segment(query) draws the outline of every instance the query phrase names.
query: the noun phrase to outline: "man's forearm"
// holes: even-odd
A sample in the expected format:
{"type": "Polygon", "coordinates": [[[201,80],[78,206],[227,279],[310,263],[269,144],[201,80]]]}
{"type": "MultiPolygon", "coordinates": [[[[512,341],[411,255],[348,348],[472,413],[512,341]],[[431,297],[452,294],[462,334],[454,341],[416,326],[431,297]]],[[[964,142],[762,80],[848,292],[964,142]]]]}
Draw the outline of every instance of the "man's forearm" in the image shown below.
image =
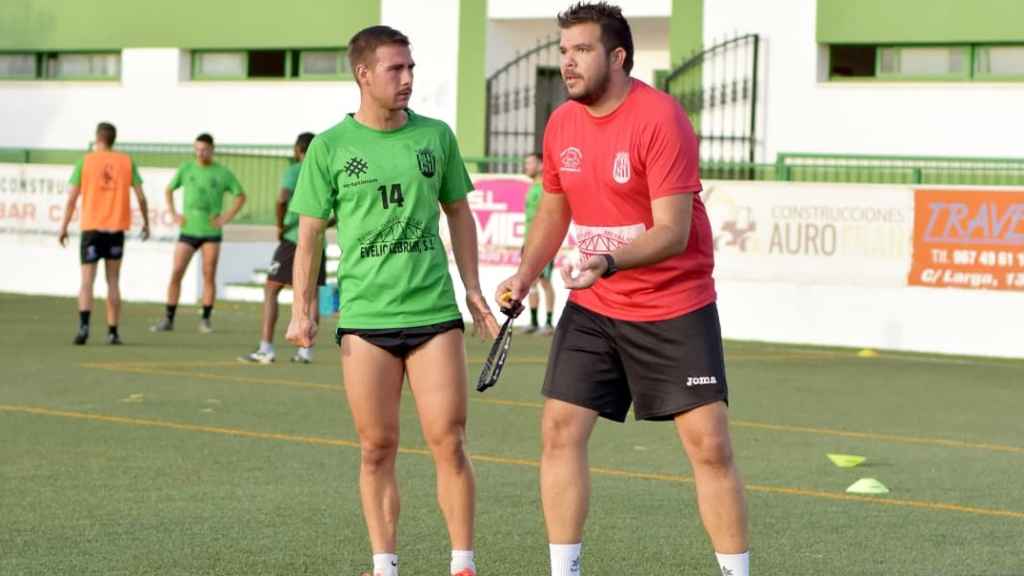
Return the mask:
{"type": "Polygon", "coordinates": [[[476,222],[467,204],[448,215],[448,223],[451,236],[453,253],[460,276],[467,291],[480,290],[478,250],[476,228],[476,222]]]}
{"type": "Polygon", "coordinates": [[[149,228],[148,202],[141,187],[136,189],[137,200],[142,217],[144,228],[149,228]]]}
{"type": "Polygon", "coordinates": [[[76,187],[71,190],[66,203],[61,228],[65,229],[69,226],[77,205],[77,200],[80,193],[80,189],[76,187]]]}
{"type": "MultiPolygon", "coordinates": [[[[566,210],[543,210],[543,203],[530,228],[519,269],[519,274],[533,282],[539,275],[542,269],[556,257],[568,231],[570,220],[570,213],[566,210]]],[[[560,198],[558,202],[565,202],[560,198]]]]}
{"type": "Polygon", "coordinates": [[[325,222],[314,218],[303,216],[300,221],[299,236],[293,264],[293,287],[294,295],[293,316],[305,317],[310,313],[310,304],[316,301],[315,291],[319,274],[321,255],[322,257],[325,222]]]}
{"type": "Polygon", "coordinates": [[[167,208],[172,215],[176,215],[178,214],[174,204],[174,190],[168,187],[165,191],[165,200],[167,208]]]}
{"type": "Polygon", "coordinates": [[[240,194],[236,196],[232,205],[228,212],[224,216],[224,222],[225,224],[233,220],[247,200],[245,194],[240,194]]]}
{"type": "Polygon", "coordinates": [[[283,230],[284,226],[284,221],[287,207],[287,203],[278,202],[276,205],[275,215],[276,217],[276,226],[278,230],[283,230]]]}
{"type": "Polygon", "coordinates": [[[621,270],[653,265],[684,252],[686,248],[689,234],[689,227],[661,225],[656,225],[643,233],[628,244],[614,251],[612,255],[615,260],[616,266],[621,270]]]}

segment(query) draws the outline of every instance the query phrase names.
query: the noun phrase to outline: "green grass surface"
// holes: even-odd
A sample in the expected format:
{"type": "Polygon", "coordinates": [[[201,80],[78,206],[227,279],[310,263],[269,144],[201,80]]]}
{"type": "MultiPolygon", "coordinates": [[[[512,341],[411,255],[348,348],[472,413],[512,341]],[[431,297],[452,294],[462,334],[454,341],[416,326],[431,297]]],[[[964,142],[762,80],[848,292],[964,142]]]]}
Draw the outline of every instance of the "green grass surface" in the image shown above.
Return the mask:
{"type": "MultiPolygon", "coordinates": [[[[195,309],[182,307],[174,334],[150,334],[145,327],[160,315],[162,306],[129,304],[122,324],[123,348],[103,345],[103,307],[94,311],[94,339],[85,347],[70,346],[77,318],[73,300],[0,294],[0,549],[0,575],[168,574],[281,575],[354,575],[368,567],[369,553],[356,487],[359,452],[341,386],[337,352],[324,329],[313,366],[288,365],[292,347],[278,340],[279,363],[269,366],[242,366],[234,358],[253,349],[258,338],[258,306],[223,303],[214,311],[215,334],[197,334],[195,309]]],[[[1024,493],[1019,482],[1024,465],[1024,362],[884,353],[876,358],[859,358],[854,351],[731,342],[727,344],[735,450],[748,487],[754,573],[778,575],[1024,575],[1024,493]],[[878,498],[849,497],[843,490],[860,477],[876,477],[893,491],[878,498]],[[829,451],[865,455],[868,461],[857,469],[837,469],[824,457],[829,451]]],[[[688,466],[670,424],[600,422],[592,440],[593,502],[584,544],[584,570],[587,575],[717,574],[710,546],[698,520],[688,466]]],[[[481,575],[546,575],[547,555],[537,484],[539,390],[549,338],[519,336],[500,385],[483,395],[471,391],[470,444],[478,477],[478,556],[481,575]]],[[[400,553],[405,576],[447,574],[448,543],[435,501],[433,468],[420,435],[411,396],[402,405],[400,553]]],[[[477,372],[487,344],[469,342],[471,379],[477,372]]]]}

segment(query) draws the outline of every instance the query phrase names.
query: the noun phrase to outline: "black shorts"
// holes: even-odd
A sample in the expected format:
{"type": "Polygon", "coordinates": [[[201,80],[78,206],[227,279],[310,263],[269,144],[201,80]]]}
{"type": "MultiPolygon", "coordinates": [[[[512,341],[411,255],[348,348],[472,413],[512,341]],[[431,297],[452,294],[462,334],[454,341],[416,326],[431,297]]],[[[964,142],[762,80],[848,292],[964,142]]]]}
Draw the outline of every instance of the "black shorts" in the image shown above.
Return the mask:
{"type": "Polygon", "coordinates": [[[542,392],[545,396],[597,411],[602,417],[621,422],[625,420],[632,402],[637,420],[667,420],[699,406],[728,399],[721,334],[717,308],[714,303],[676,318],[651,322],[633,322],[610,318],[569,302],[561,317],[555,334],[542,392]]]}
{"type": "Polygon", "coordinates": [[[405,358],[414,350],[438,335],[456,329],[464,331],[465,327],[462,318],[458,319],[420,327],[388,329],[372,329],[338,328],[336,332],[336,342],[340,345],[342,337],[347,334],[355,335],[386,351],[399,358],[405,358]]]}
{"type": "MultiPolygon", "coordinates": [[[[286,285],[291,285],[293,276],[293,266],[297,245],[289,240],[282,240],[274,254],[268,272],[268,281],[286,285]]],[[[320,269],[317,284],[322,287],[326,282],[326,254],[321,256],[320,265],[320,269]]]]}
{"type": "Polygon", "coordinates": [[[223,240],[221,236],[204,237],[200,237],[181,234],[179,237],[178,241],[186,244],[190,246],[195,250],[200,249],[202,245],[208,242],[213,243],[219,243],[223,240]]]}
{"type": "Polygon", "coordinates": [[[81,232],[80,247],[80,260],[82,264],[90,264],[97,263],[100,259],[113,260],[122,260],[125,236],[124,231],[110,232],[91,230],[81,232]]]}

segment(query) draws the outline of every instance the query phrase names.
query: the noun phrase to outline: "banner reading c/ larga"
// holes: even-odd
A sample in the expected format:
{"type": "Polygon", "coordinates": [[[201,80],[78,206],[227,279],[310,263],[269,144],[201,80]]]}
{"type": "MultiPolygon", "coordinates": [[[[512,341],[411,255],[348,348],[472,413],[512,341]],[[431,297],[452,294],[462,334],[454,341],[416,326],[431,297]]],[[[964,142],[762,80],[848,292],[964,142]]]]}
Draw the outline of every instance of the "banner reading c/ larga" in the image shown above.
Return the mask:
{"type": "Polygon", "coordinates": [[[908,279],[910,286],[1024,291],[1024,190],[962,189],[935,190],[921,189],[915,191],[914,241],[912,267],[908,279]]]}

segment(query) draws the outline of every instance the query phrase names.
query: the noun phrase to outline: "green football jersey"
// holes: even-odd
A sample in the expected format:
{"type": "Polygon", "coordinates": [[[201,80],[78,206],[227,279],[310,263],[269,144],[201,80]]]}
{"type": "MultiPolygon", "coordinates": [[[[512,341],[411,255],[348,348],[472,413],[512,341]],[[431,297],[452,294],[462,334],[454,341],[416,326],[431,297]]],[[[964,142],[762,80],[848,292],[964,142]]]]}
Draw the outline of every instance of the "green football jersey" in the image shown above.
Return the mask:
{"type": "Polygon", "coordinates": [[[543,190],[542,184],[538,182],[533,182],[528,189],[525,200],[525,220],[524,239],[527,234],[538,209],[543,190]]]}
{"type": "Polygon", "coordinates": [[[290,165],[286,170],[282,178],[281,184],[281,188],[292,191],[288,203],[288,209],[285,214],[283,223],[284,225],[283,238],[294,243],[298,243],[298,233],[299,215],[291,210],[291,203],[295,196],[294,192],[297,186],[298,181],[301,168],[301,162],[297,162],[290,165]]]}
{"type": "Polygon", "coordinates": [[[452,131],[445,123],[408,112],[408,122],[396,131],[378,131],[362,125],[351,116],[316,137],[309,148],[290,207],[299,214],[328,219],[333,209],[338,220],[338,243],[342,253],[339,269],[340,305],[339,328],[370,329],[418,327],[461,318],[455,299],[446,251],[439,236],[440,205],[463,200],[472,187],[452,131]]]}
{"type": "Polygon", "coordinates": [[[181,234],[196,237],[220,237],[223,231],[213,226],[210,220],[221,213],[223,205],[223,196],[226,192],[234,197],[243,193],[241,185],[230,170],[216,162],[204,167],[194,160],[190,160],[180,166],[169,184],[170,189],[184,188],[183,215],[185,222],[181,229],[181,234]]]}

